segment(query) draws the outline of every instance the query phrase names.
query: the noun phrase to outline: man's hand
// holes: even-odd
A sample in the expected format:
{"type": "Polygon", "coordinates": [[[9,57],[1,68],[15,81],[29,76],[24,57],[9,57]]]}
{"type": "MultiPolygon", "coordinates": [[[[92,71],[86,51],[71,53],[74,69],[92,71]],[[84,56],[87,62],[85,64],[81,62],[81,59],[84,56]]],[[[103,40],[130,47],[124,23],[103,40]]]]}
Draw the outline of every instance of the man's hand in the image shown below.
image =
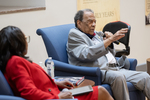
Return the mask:
{"type": "Polygon", "coordinates": [[[122,28],[122,29],[117,31],[114,35],[110,32],[105,32],[106,37],[104,37],[104,45],[106,49],[111,43],[120,39],[124,37],[126,35],[124,34],[128,32],[128,28],[122,28]]]}
{"type": "Polygon", "coordinates": [[[63,91],[65,92],[60,92],[58,95],[59,99],[72,99],[73,98],[72,93],[68,91],[63,91]]]}
{"type": "Polygon", "coordinates": [[[62,88],[60,89],[66,88],[70,89],[74,88],[74,86],[70,81],[64,80],[65,81],[55,82],[59,88],[62,88]]]}
{"type": "Polygon", "coordinates": [[[108,39],[110,37],[114,35],[111,33],[112,32],[107,31],[105,31],[105,35],[104,40],[108,39]]]}
{"type": "Polygon", "coordinates": [[[114,42],[115,41],[116,41],[124,37],[126,35],[124,34],[128,32],[128,28],[122,28],[121,30],[117,31],[114,35],[110,36],[110,38],[109,39],[114,42]]]}

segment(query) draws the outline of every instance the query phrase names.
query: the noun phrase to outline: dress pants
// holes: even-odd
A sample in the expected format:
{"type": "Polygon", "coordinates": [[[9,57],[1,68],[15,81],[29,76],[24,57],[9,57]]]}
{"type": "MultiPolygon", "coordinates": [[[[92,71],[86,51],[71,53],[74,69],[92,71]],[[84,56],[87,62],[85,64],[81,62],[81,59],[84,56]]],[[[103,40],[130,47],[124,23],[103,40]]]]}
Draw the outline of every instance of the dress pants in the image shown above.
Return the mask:
{"type": "Polygon", "coordinates": [[[111,70],[106,71],[104,70],[100,70],[102,71],[103,79],[103,83],[109,84],[111,87],[115,100],[130,100],[129,95],[128,87],[127,86],[126,82],[131,82],[135,87],[136,88],[141,91],[146,95],[149,100],[150,98],[150,78],[149,74],[148,74],[145,72],[135,71],[124,69],[118,69],[117,71],[111,70]]]}

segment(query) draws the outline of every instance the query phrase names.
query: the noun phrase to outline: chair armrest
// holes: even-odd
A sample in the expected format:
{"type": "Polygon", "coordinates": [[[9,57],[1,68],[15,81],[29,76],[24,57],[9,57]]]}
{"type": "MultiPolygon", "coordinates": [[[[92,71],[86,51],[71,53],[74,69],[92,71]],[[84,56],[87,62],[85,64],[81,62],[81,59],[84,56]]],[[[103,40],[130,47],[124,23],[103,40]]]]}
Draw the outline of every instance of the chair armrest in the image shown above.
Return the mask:
{"type": "Polygon", "coordinates": [[[93,76],[98,76],[99,74],[100,72],[101,74],[100,69],[99,67],[92,67],[78,66],[73,65],[65,63],[55,60],[53,60],[55,65],[55,69],[58,70],[59,70],[72,73],[84,75],[90,76],[88,75],[93,76]]]}
{"type": "Polygon", "coordinates": [[[14,96],[4,95],[0,95],[0,100],[26,100],[20,97],[14,96]]]}
{"type": "MultiPolygon", "coordinates": [[[[137,63],[137,59],[132,58],[128,58],[129,62],[130,62],[130,66],[129,70],[136,70],[137,63]]],[[[117,61],[119,58],[120,57],[116,57],[117,61]]]]}
{"type": "Polygon", "coordinates": [[[130,63],[130,69],[128,70],[136,70],[137,63],[137,59],[129,58],[128,59],[130,63]]]}
{"type": "MultiPolygon", "coordinates": [[[[92,67],[78,66],[73,65],[59,61],[55,60],[52,61],[54,61],[55,71],[55,76],[85,76],[86,79],[89,79],[94,81],[95,83],[95,85],[100,85],[101,83],[101,78],[102,80],[101,76],[102,78],[101,72],[99,67],[92,67]]],[[[46,59],[45,63],[46,65],[46,61],[47,61],[46,59]]]]}

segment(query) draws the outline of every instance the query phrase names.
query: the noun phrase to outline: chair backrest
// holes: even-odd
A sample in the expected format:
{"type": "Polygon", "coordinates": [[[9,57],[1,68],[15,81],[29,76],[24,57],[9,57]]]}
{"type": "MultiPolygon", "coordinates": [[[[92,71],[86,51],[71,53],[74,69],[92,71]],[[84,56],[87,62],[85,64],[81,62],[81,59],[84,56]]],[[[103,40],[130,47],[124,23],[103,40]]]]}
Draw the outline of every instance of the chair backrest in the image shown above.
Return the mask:
{"type": "Polygon", "coordinates": [[[1,71],[0,69],[0,95],[9,95],[13,96],[14,95],[9,85],[2,72],[1,71]]]}
{"type": "Polygon", "coordinates": [[[117,32],[119,30],[123,28],[128,28],[128,32],[126,34],[125,32],[125,37],[124,37],[119,40],[118,41],[124,44],[127,49],[129,46],[129,39],[131,27],[130,25],[124,22],[120,21],[115,21],[117,22],[111,22],[105,25],[103,29],[103,32],[108,31],[112,32],[113,34],[117,32]]]}
{"type": "Polygon", "coordinates": [[[66,48],[66,44],[68,39],[68,35],[71,28],[75,28],[75,24],[67,24],[63,25],[53,26],[51,27],[41,28],[37,30],[37,34],[42,36],[44,42],[46,47],[47,52],[49,57],[51,57],[56,60],[62,61],[63,62],[68,63],[68,58],[66,48]]]}

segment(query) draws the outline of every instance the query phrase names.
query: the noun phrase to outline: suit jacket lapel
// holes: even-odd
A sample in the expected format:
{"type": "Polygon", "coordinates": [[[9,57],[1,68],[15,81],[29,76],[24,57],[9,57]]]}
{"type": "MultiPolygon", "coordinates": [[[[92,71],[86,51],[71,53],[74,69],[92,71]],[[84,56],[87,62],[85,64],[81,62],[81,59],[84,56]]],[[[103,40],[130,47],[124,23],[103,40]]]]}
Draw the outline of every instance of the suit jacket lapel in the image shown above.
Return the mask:
{"type": "Polygon", "coordinates": [[[99,41],[102,42],[101,37],[100,36],[96,34],[94,37],[95,38],[99,41]]]}

